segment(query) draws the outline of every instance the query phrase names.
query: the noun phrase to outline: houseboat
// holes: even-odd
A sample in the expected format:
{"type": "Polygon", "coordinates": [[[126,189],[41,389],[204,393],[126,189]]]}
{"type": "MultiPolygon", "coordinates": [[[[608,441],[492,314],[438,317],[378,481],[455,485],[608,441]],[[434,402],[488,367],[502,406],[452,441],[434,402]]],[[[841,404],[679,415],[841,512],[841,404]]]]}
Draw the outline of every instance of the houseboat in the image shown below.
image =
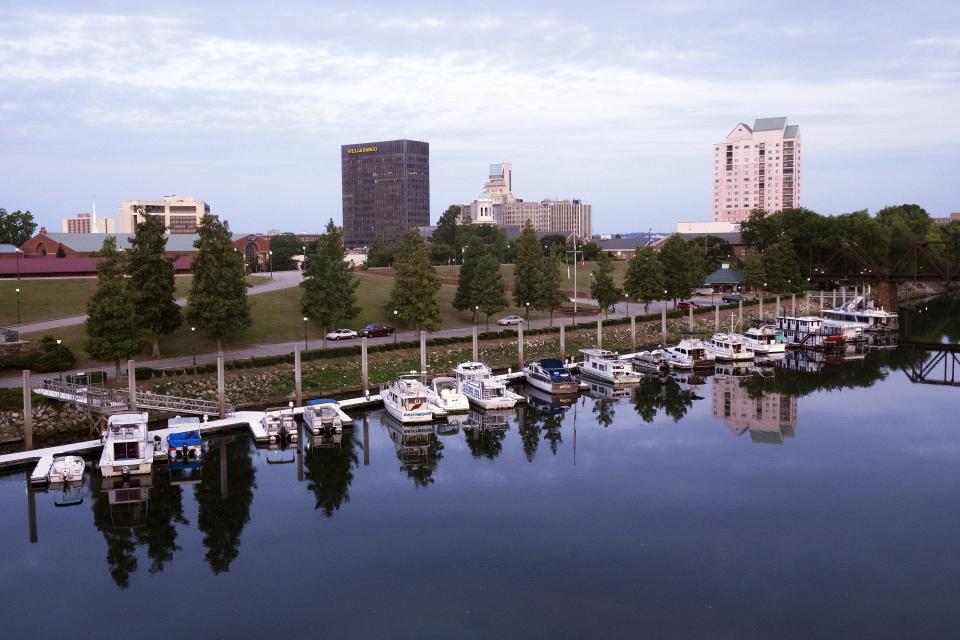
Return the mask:
{"type": "Polygon", "coordinates": [[[551,394],[559,395],[568,394],[577,394],[580,385],[571,375],[561,360],[548,358],[531,363],[524,367],[523,372],[528,385],[551,394]]]}
{"type": "Polygon", "coordinates": [[[798,348],[825,349],[839,348],[848,343],[863,341],[863,329],[855,323],[841,323],[814,316],[776,316],[775,321],[775,329],[785,336],[787,346],[798,348]]]}
{"type": "Polygon", "coordinates": [[[583,360],[580,364],[580,372],[584,375],[614,385],[639,384],[643,379],[642,375],[636,373],[623,361],[619,359],[619,353],[602,349],[584,349],[579,351],[583,356],[583,360]]]}
{"type": "Polygon", "coordinates": [[[747,350],[757,355],[768,355],[786,352],[786,339],[773,325],[763,325],[759,327],[752,327],[745,332],[743,339],[747,350]]]}
{"type": "Polygon", "coordinates": [[[105,478],[147,474],[151,473],[155,450],[154,442],[150,439],[147,425],[148,413],[118,413],[109,417],[106,428],[102,436],[103,450],[98,467],[105,478]]]}
{"type": "Polygon", "coordinates": [[[442,409],[431,404],[427,397],[427,388],[417,377],[416,373],[401,376],[391,384],[381,388],[381,396],[386,413],[393,418],[403,424],[428,423],[432,422],[436,413],[441,413],[442,409]]]}
{"type": "Polygon", "coordinates": [[[456,378],[447,376],[440,376],[433,379],[427,387],[427,396],[431,403],[444,409],[448,414],[453,413],[467,413],[470,407],[468,397],[460,391],[456,378]]]}
{"type": "Polygon", "coordinates": [[[336,400],[328,398],[321,398],[308,401],[303,411],[303,421],[313,435],[330,435],[341,433],[345,423],[349,424],[350,419],[342,410],[336,400]],[[347,422],[343,419],[347,417],[347,422]]]}
{"type": "Polygon", "coordinates": [[[866,307],[862,296],[858,296],[851,301],[834,309],[829,309],[822,312],[825,319],[845,324],[857,326],[866,332],[896,332],[898,328],[898,314],[879,308],[866,307]]]}
{"type": "Polygon", "coordinates": [[[685,369],[712,370],[715,363],[715,357],[707,351],[706,345],[701,339],[689,338],[680,341],[677,345],[665,348],[662,352],[672,368],[685,369]]]}
{"type": "Polygon", "coordinates": [[[493,377],[490,368],[480,362],[466,362],[461,364],[455,369],[455,373],[459,389],[470,401],[483,409],[508,409],[513,407],[521,397],[511,391],[501,382],[493,377]]]}
{"type": "Polygon", "coordinates": [[[707,352],[713,356],[716,361],[738,361],[751,360],[754,356],[752,352],[747,349],[744,336],[734,333],[730,333],[716,332],[706,343],[707,352]]]}

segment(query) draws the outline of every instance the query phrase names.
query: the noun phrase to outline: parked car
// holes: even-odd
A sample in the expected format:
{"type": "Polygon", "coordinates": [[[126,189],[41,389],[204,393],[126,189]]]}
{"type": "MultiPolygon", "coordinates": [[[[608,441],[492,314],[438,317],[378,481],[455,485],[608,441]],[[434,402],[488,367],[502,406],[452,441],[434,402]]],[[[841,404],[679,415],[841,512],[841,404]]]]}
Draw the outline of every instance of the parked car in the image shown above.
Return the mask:
{"type": "Polygon", "coordinates": [[[394,328],[387,325],[379,324],[373,323],[375,324],[369,324],[361,329],[357,334],[360,337],[375,337],[388,336],[393,334],[395,330],[394,328]]]}
{"type": "Polygon", "coordinates": [[[702,308],[700,307],[704,306],[691,300],[686,301],[682,301],[677,304],[677,309],[681,309],[684,310],[692,308],[695,309],[702,308]]]}
{"type": "Polygon", "coordinates": [[[497,324],[503,326],[516,325],[523,324],[524,320],[521,316],[515,315],[508,315],[497,320],[497,324]]]}
{"type": "Polygon", "coordinates": [[[722,302],[727,303],[739,302],[745,299],[743,295],[739,293],[732,293],[722,296],[722,302]]]}
{"type": "Polygon", "coordinates": [[[330,340],[335,340],[352,339],[358,337],[357,331],[342,328],[340,329],[336,329],[326,334],[326,338],[330,340]]]}

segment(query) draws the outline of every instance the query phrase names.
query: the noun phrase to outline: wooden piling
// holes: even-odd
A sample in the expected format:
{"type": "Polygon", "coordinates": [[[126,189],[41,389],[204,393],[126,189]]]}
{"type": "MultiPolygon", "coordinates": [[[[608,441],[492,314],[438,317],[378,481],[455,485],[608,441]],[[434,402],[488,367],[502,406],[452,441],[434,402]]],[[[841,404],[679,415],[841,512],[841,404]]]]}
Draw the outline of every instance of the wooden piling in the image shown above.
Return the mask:
{"type": "Polygon", "coordinates": [[[36,544],[38,540],[37,514],[36,509],[36,499],[31,480],[31,473],[28,469],[25,474],[28,508],[28,527],[29,543],[36,544]]]}
{"type": "Polygon", "coordinates": [[[694,330],[694,310],[692,304],[688,310],[688,330],[692,333],[694,330]]]}
{"type": "Polygon", "coordinates": [[[560,355],[561,361],[565,361],[565,325],[561,318],[560,325],[560,355]]]}
{"type": "Polygon", "coordinates": [[[742,325],[743,321],[743,301],[739,299],[738,304],[738,325],[742,325]]]}
{"type": "Polygon", "coordinates": [[[137,412],[136,386],[135,365],[135,360],[129,358],[127,366],[128,390],[128,400],[131,412],[137,412]]]}
{"type": "Polygon", "coordinates": [[[596,336],[596,348],[601,350],[602,346],[602,317],[598,317],[597,321],[596,336]]]}
{"type": "MultiPolygon", "coordinates": [[[[295,380],[295,405],[298,407],[303,406],[302,381],[302,358],[300,346],[296,345],[294,350],[295,380]]],[[[365,343],[366,338],[362,338],[365,343]]],[[[365,351],[365,344],[364,345],[364,353],[365,351]]]]}
{"type": "Polygon", "coordinates": [[[715,332],[719,332],[720,326],[720,311],[719,304],[715,304],[715,332]]]}
{"type": "Polygon", "coordinates": [[[521,322],[521,324],[517,325],[518,329],[517,335],[518,339],[518,371],[522,371],[524,366],[524,326],[521,322]]]}
{"type": "Polygon", "coordinates": [[[369,381],[368,358],[368,338],[365,336],[361,338],[361,364],[362,384],[365,397],[369,392],[369,381]]]}
{"type": "Polygon", "coordinates": [[[427,363],[426,340],[426,331],[419,331],[420,349],[420,371],[424,374],[427,370],[427,363]]]}
{"type": "Polygon", "coordinates": [[[776,297],[776,315],[778,318],[781,314],[781,310],[780,297],[778,294],[776,297]]]}
{"type": "Polygon", "coordinates": [[[23,424],[24,446],[25,450],[29,450],[33,448],[32,435],[33,435],[32,420],[32,395],[31,370],[23,370],[22,374],[23,394],[23,424]]]}
{"type": "Polygon", "coordinates": [[[479,361],[478,348],[478,326],[474,323],[472,330],[472,360],[475,362],[479,361]]]}
{"type": "Polygon", "coordinates": [[[665,345],[667,338],[667,316],[666,301],[664,301],[664,305],[662,309],[661,320],[661,342],[665,345]]]}
{"type": "Polygon", "coordinates": [[[630,321],[631,350],[635,352],[637,347],[636,332],[636,316],[630,316],[630,321]]]}
{"type": "Polygon", "coordinates": [[[791,297],[791,314],[792,316],[796,316],[796,294],[792,292],[791,297]]]}
{"type": "Polygon", "coordinates": [[[222,419],[226,417],[225,387],[224,355],[221,349],[217,354],[217,382],[218,404],[219,418],[222,419]]]}

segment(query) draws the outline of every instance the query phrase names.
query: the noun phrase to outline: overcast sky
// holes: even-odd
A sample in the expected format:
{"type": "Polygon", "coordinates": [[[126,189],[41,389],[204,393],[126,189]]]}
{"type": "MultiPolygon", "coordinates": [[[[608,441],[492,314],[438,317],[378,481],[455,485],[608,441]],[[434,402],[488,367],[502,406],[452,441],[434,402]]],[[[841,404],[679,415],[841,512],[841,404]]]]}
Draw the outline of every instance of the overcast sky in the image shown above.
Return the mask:
{"type": "Polygon", "coordinates": [[[960,209],[960,2],[718,2],[680,1],[389,2],[223,1],[107,2],[0,2],[0,208],[32,210],[43,224],[59,227],[60,217],[88,210],[95,194],[99,214],[115,215],[121,200],[176,194],[201,196],[238,231],[318,230],[327,219],[341,220],[339,145],[404,137],[430,142],[432,221],[451,203],[470,202],[480,191],[490,162],[512,161],[515,193],[526,199],[578,197],[593,205],[596,232],[668,230],[678,221],[711,219],[712,149],[738,122],[783,115],[800,127],[803,143],[803,205],[825,214],[916,201],[936,216],[960,209]]]}

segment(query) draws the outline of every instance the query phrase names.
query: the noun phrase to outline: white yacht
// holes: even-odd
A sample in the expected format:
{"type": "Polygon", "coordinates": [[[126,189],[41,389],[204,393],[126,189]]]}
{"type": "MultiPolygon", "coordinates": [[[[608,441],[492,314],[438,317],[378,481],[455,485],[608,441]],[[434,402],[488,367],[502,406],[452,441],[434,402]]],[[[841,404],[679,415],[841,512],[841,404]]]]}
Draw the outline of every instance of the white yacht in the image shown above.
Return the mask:
{"type": "Polygon", "coordinates": [[[734,333],[729,333],[717,332],[706,343],[707,352],[714,356],[715,360],[724,361],[740,361],[753,359],[753,353],[747,349],[744,336],[734,333]]]}
{"type": "Polygon", "coordinates": [[[442,409],[431,404],[427,397],[427,388],[415,377],[416,373],[410,375],[402,376],[392,383],[381,388],[381,396],[386,413],[403,424],[420,423],[429,423],[433,421],[435,413],[442,412],[442,409]]]}
{"type": "Polygon", "coordinates": [[[148,413],[120,413],[112,415],[108,418],[107,426],[102,436],[103,450],[98,467],[104,477],[112,477],[151,473],[155,446],[150,439],[147,425],[148,413]]]}
{"type": "Polygon", "coordinates": [[[551,394],[561,395],[578,393],[579,383],[572,377],[561,360],[547,358],[528,364],[523,370],[526,382],[533,387],[551,394]]]}
{"type": "Polygon", "coordinates": [[[469,411],[469,401],[466,395],[460,391],[456,378],[447,376],[441,376],[433,379],[427,388],[427,396],[431,403],[442,408],[448,413],[464,413],[469,411]]]}
{"type": "Polygon", "coordinates": [[[465,362],[457,366],[455,373],[460,391],[473,403],[484,409],[508,409],[513,407],[522,397],[507,389],[506,385],[493,377],[490,368],[480,362],[465,362]]]}
{"type": "Polygon", "coordinates": [[[336,400],[327,398],[309,400],[303,410],[303,421],[314,435],[331,435],[342,432],[344,424],[348,424],[352,421],[342,410],[336,400]]]}
{"type": "Polygon", "coordinates": [[[583,356],[583,361],[580,365],[580,373],[613,385],[630,384],[637,384],[643,381],[642,375],[636,373],[621,360],[618,353],[602,349],[584,349],[579,351],[583,356]]]}
{"type": "Polygon", "coordinates": [[[851,301],[833,309],[826,310],[822,312],[825,319],[848,325],[855,325],[867,332],[895,332],[898,328],[898,314],[887,310],[862,306],[866,303],[862,296],[858,296],[851,301]]]}
{"type": "Polygon", "coordinates": [[[713,369],[715,362],[714,356],[707,351],[706,343],[699,339],[692,338],[681,340],[677,345],[664,349],[663,354],[672,367],[682,369],[713,369]]]}
{"type": "Polygon", "coordinates": [[[85,469],[85,462],[82,457],[74,455],[67,455],[65,456],[55,456],[47,474],[47,479],[49,483],[69,483],[82,481],[85,469]]]}
{"type": "Polygon", "coordinates": [[[752,327],[746,331],[743,337],[747,350],[752,352],[757,355],[766,355],[786,352],[786,338],[781,334],[771,325],[763,325],[759,327],[752,327]]]}

